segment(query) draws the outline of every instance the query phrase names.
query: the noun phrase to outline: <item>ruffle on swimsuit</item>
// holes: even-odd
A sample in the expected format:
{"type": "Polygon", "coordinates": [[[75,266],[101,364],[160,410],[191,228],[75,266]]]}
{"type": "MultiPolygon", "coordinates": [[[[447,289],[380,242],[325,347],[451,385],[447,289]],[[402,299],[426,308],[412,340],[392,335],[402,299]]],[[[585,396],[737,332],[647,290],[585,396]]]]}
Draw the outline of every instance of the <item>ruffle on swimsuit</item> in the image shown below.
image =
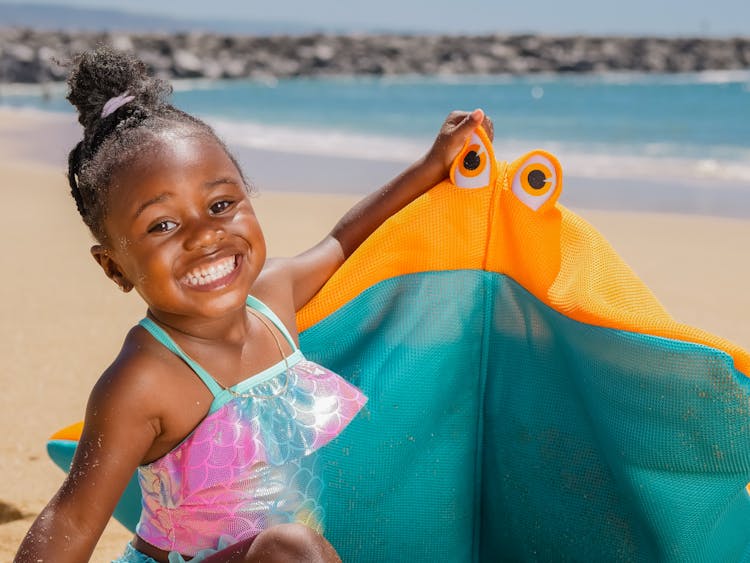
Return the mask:
{"type": "Polygon", "coordinates": [[[254,298],[248,297],[248,307],[264,315],[283,333],[293,350],[288,358],[229,389],[224,389],[199,365],[180,349],[165,331],[148,318],[140,322],[155,338],[187,363],[215,395],[208,414],[187,438],[166,455],[138,470],[143,499],[143,509],[136,531],[139,536],[156,547],[174,553],[169,561],[181,561],[177,554],[206,557],[220,548],[254,536],[273,525],[296,521],[320,530],[324,515],[320,500],[323,484],[317,473],[314,452],[334,438],[348,425],[367,400],[359,390],[331,371],[304,358],[282,323],[270,309],[254,298]]]}

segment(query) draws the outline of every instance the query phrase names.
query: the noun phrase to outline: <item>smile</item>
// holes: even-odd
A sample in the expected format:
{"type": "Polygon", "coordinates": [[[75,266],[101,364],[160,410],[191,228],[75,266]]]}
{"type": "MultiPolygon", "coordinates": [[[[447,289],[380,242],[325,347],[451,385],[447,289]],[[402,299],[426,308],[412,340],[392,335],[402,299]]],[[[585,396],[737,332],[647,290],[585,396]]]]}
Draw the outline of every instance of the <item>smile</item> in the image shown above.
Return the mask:
{"type": "Polygon", "coordinates": [[[182,279],[182,282],[192,287],[211,288],[221,286],[231,278],[239,263],[238,256],[231,256],[216,261],[206,266],[197,267],[186,274],[182,279]]]}

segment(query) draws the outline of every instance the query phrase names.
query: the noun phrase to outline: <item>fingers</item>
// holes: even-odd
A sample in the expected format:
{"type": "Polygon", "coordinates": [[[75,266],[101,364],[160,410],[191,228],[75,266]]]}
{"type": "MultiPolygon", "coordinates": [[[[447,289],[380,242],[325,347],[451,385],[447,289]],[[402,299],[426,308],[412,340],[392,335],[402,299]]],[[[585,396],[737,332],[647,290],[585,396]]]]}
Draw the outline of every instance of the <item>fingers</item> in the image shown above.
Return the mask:
{"type": "Polygon", "coordinates": [[[465,120],[467,128],[469,126],[474,128],[484,121],[485,115],[482,109],[476,109],[468,114],[465,120]]]}
{"type": "Polygon", "coordinates": [[[472,112],[470,112],[459,110],[455,110],[450,113],[446,119],[446,123],[454,126],[455,127],[460,127],[469,122],[479,123],[483,117],[484,113],[481,109],[476,109],[472,112]]]}
{"type": "Polygon", "coordinates": [[[491,119],[486,115],[482,109],[476,109],[467,116],[467,127],[471,126],[472,130],[481,124],[481,125],[489,137],[490,141],[494,140],[494,126],[491,119]]]}
{"type": "Polygon", "coordinates": [[[453,161],[472,134],[479,126],[483,126],[490,139],[494,137],[493,124],[481,108],[470,112],[462,111],[452,111],[445,120],[436,139],[428,153],[430,161],[438,164],[445,169],[446,175],[453,161]]]}
{"type": "Polygon", "coordinates": [[[476,109],[472,112],[458,111],[451,112],[446,120],[446,124],[452,126],[453,133],[467,136],[481,124],[490,139],[494,140],[494,127],[491,119],[486,115],[482,109],[476,109]]]}
{"type": "Polygon", "coordinates": [[[454,127],[460,124],[467,116],[468,112],[460,110],[451,111],[445,120],[445,125],[454,126],[454,127]]]}
{"type": "Polygon", "coordinates": [[[469,114],[469,116],[473,121],[478,123],[483,121],[485,117],[484,111],[482,109],[478,108],[469,114]]]}
{"type": "Polygon", "coordinates": [[[489,116],[485,115],[482,122],[482,126],[491,142],[494,141],[494,124],[489,116]]]}

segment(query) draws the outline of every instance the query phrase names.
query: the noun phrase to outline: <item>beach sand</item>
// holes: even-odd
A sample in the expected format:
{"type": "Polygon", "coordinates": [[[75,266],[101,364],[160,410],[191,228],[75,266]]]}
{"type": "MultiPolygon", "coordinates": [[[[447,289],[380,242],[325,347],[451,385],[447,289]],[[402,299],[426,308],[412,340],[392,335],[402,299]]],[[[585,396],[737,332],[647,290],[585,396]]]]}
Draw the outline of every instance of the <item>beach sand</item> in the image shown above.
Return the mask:
{"type": "MultiPolygon", "coordinates": [[[[145,309],[136,294],[121,294],[99,270],[87,251],[92,242],[75,209],[62,167],[74,127],[66,124],[68,134],[40,135],[56,118],[0,109],[0,179],[4,202],[0,233],[5,244],[0,260],[3,274],[0,297],[3,319],[0,336],[0,372],[3,384],[0,409],[0,561],[9,561],[37,513],[41,510],[63,480],[63,473],[46,457],[45,442],[52,432],[82,418],[88,393],[100,373],[115,356],[126,330],[141,318],[145,309]]],[[[750,235],[750,219],[638,211],[594,210],[570,206],[599,229],[678,320],[704,328],[750,349],[750,292],[746,291],[750,265],[745,257],[750,235]]],[[[325,195],[326,185],[308,185],[304,194],[294,192],[295,186],[274,186],[272,191],[262,184],[254,202],[267,239],[270,255],[288,255],[301,251],[325,235],[339,217],[358,197],[352,194],[325,195]]],[[[91,561],[107,561],[119,554],[131,535],[114,520],[105,532],[91,561]]],[[[366,175],[368,189],[386,181],[388,176],[377,177],[385,168],[373,167],[366,175]]]]}

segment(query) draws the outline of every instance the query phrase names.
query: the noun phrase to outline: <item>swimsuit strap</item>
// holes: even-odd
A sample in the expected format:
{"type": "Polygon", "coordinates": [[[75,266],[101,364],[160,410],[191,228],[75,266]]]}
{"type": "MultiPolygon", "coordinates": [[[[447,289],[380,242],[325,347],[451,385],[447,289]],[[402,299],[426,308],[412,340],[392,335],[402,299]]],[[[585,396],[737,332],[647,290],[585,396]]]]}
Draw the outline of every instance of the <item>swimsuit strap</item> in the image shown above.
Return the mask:
{"type": "MultiPolygon", "coordinates": [[[[171,338],[167,332],[151,319],[147,317],[142,319],[139,323],[145,329],[159,342],[183,360],[198,376],[216,399],[221,394],[227,392],[205,369],[180,348],[178,344],[171,338]]],[[[284,324],[270,308],[258,299],[248,294],[245,304],[251,309],[268,318],[283,335],[291,347],[294,354],[297,350],[297,346],[284,324]]]]}
{"type": "Polygon", "coordinates": [[[272,321],[274,325],[284,336],[293,351],[297,351],[297,347],[291,335],[284,324],[274,312],[266,305],[258,299],[250,295],[248,295],[246,299],[246,305],[250,308],[262,314],[272,321]]]}
{"type": "Polygon", "coordinates": [[[146,329],[155,339],[183,360],[198,376],[216,398],[224,390],[212,376],[201,366],[186,354],[168,334],[150,318],[146,317],[139,322],[139,325],[146,329]]]}

